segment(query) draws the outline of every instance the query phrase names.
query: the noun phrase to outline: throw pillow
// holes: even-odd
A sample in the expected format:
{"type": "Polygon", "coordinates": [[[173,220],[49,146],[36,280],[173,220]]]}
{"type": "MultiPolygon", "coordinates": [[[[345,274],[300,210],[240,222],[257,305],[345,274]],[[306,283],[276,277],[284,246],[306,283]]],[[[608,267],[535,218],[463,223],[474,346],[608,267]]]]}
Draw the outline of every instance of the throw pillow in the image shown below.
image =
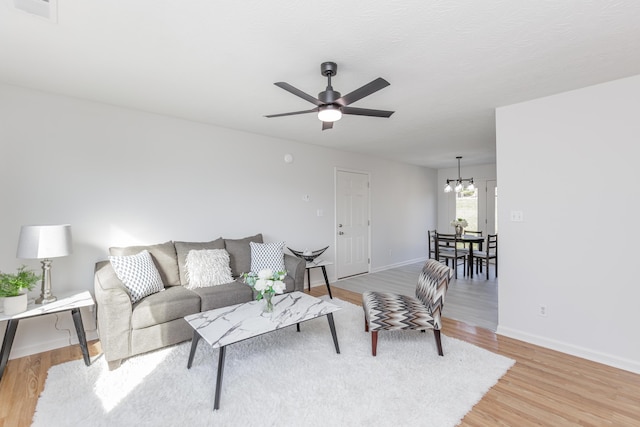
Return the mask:
{"type": "Polygon", "coordinates": [[[208,242],[182,242],[178,241],[174,242],[177,255],[180,280],[180,284],[184,285],[188,284],[186,262],[186,258],[190,250],[198,250],[225,249],[225,241],[221,238],[208,242]]]}
{"type": "Polygon", "coordinates": [[[144,250],[149,251],[165,286],[181,285],[176,256],[176,251],[173,242],[169,241],[161,244],[143,246],[113,247],[109,248],[109,255],[116,256],[124,256],[135,255],[144,250]]]}
{"type": "Polygon", "coordinates": [[[220,285],[233,282],[230,265],[230,260],[228,252],[223,249],[207,249],[205,250],[190,250],[186,256],[187,282],[184,286],[188,289],[193,289],[220,285]]]}
{"type": "Polygon", "coordinates": [[[148,250],[144,250],[136,255],[120,256],[108,256],[118,278],[122,281],[124,285],[131,295],[132,304],[147,296],[163,290],[164,286],[163,282],[150,254],[148,250]]]}
{"type": "Polygon", "coordinates": [[[285,270],[284,259],[284,250],[285,242],[271,243],[260,243],[250,242],[251,254],[251,271],[257,273],[261,270],[266,269],[270,269],[274,272],[283,271],[285,270]]]}

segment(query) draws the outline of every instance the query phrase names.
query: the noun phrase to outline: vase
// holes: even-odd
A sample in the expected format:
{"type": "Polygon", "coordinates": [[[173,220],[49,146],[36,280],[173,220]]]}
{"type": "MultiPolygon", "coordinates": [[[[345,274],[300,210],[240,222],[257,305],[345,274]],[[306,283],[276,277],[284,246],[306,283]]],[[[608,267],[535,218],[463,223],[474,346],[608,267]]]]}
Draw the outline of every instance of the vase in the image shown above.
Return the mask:
{"type": "Polygon", "coordinates": [[[265,300],[266,305],[265,303],[264,312],[267,313],[272,313],[274,308],[272,300],[273,294],[269,293],[267,293],[263,295],[264,300],[265,300]]]}
{"type": "Polygon", "coordinates": [[[455,233],[457,237],[461,237],[463,233],[464,230],[462,226],[460,225],[455,225],[455,233]]]}
{"type": "Polygon", "coordinates": [[[4,314],[10,316],[26,311],[28,303],[26,292],[17,296],[3,298],[4,314]]]}

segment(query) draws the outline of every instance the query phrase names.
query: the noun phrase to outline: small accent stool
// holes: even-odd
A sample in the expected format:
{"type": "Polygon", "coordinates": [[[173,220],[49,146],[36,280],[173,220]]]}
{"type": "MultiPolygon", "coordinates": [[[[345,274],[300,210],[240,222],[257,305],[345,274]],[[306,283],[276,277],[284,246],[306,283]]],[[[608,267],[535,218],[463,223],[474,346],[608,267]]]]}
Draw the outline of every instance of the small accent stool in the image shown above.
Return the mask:
{"type": "Polygon", "coordinates": [[[447,266],[430,258],[425,264],[419,277],[416,289],[416,297],[387,293],[367,291],[363,293],[363,307],[365,319],[365,332],[371,331],[372,343],[372,356],[377,354],[378,330],[433,330],[439,355],[443,356],[440,333],[441,325],[441,313],[450,280],[453,276],[453,270],[447,266]]]}

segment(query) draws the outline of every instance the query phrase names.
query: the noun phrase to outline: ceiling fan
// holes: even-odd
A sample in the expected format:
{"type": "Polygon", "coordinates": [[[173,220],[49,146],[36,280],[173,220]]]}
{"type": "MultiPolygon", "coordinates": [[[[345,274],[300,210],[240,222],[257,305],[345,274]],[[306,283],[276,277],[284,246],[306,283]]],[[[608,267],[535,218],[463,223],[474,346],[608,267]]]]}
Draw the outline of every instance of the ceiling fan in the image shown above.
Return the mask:
{"type": "Polygon", "coordinates": [[[334,121],[341,120],[342,114],[389,118],[395,111],[390,111],[350,107],[349,105],[390,85],[391,84],[382,78],[378,78],[344,96],[338,92],[333,90],[331,83],[331,77],[337,75],[337,64],[333,62],[325,62],[321,64],[321,74],[327,77],[328,84],[326,89],[318,94],[318,99],[300,90],[285,82],[276,82],[275,85],[299,97],[308,101],[318,107],[308,110],[269,115],[264,117],[271,118],[317,112],[319,119],[323,122],[322,126],[322,130],[332,129],[334,121]]]}

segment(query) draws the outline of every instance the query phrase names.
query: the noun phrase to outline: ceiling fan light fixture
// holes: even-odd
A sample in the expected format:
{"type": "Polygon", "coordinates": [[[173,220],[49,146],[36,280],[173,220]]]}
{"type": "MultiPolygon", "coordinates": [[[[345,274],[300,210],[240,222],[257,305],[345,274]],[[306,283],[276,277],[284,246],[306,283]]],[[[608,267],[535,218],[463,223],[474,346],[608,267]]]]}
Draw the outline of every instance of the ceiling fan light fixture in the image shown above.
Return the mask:
{"type": "Polygon", "coordinates": [[[340,120],[342,117],[342,113],[339,107],[332,105],[327,105],[319,108],[318,113],[318,119],[323,122],[334,122],[340,120]]]}

